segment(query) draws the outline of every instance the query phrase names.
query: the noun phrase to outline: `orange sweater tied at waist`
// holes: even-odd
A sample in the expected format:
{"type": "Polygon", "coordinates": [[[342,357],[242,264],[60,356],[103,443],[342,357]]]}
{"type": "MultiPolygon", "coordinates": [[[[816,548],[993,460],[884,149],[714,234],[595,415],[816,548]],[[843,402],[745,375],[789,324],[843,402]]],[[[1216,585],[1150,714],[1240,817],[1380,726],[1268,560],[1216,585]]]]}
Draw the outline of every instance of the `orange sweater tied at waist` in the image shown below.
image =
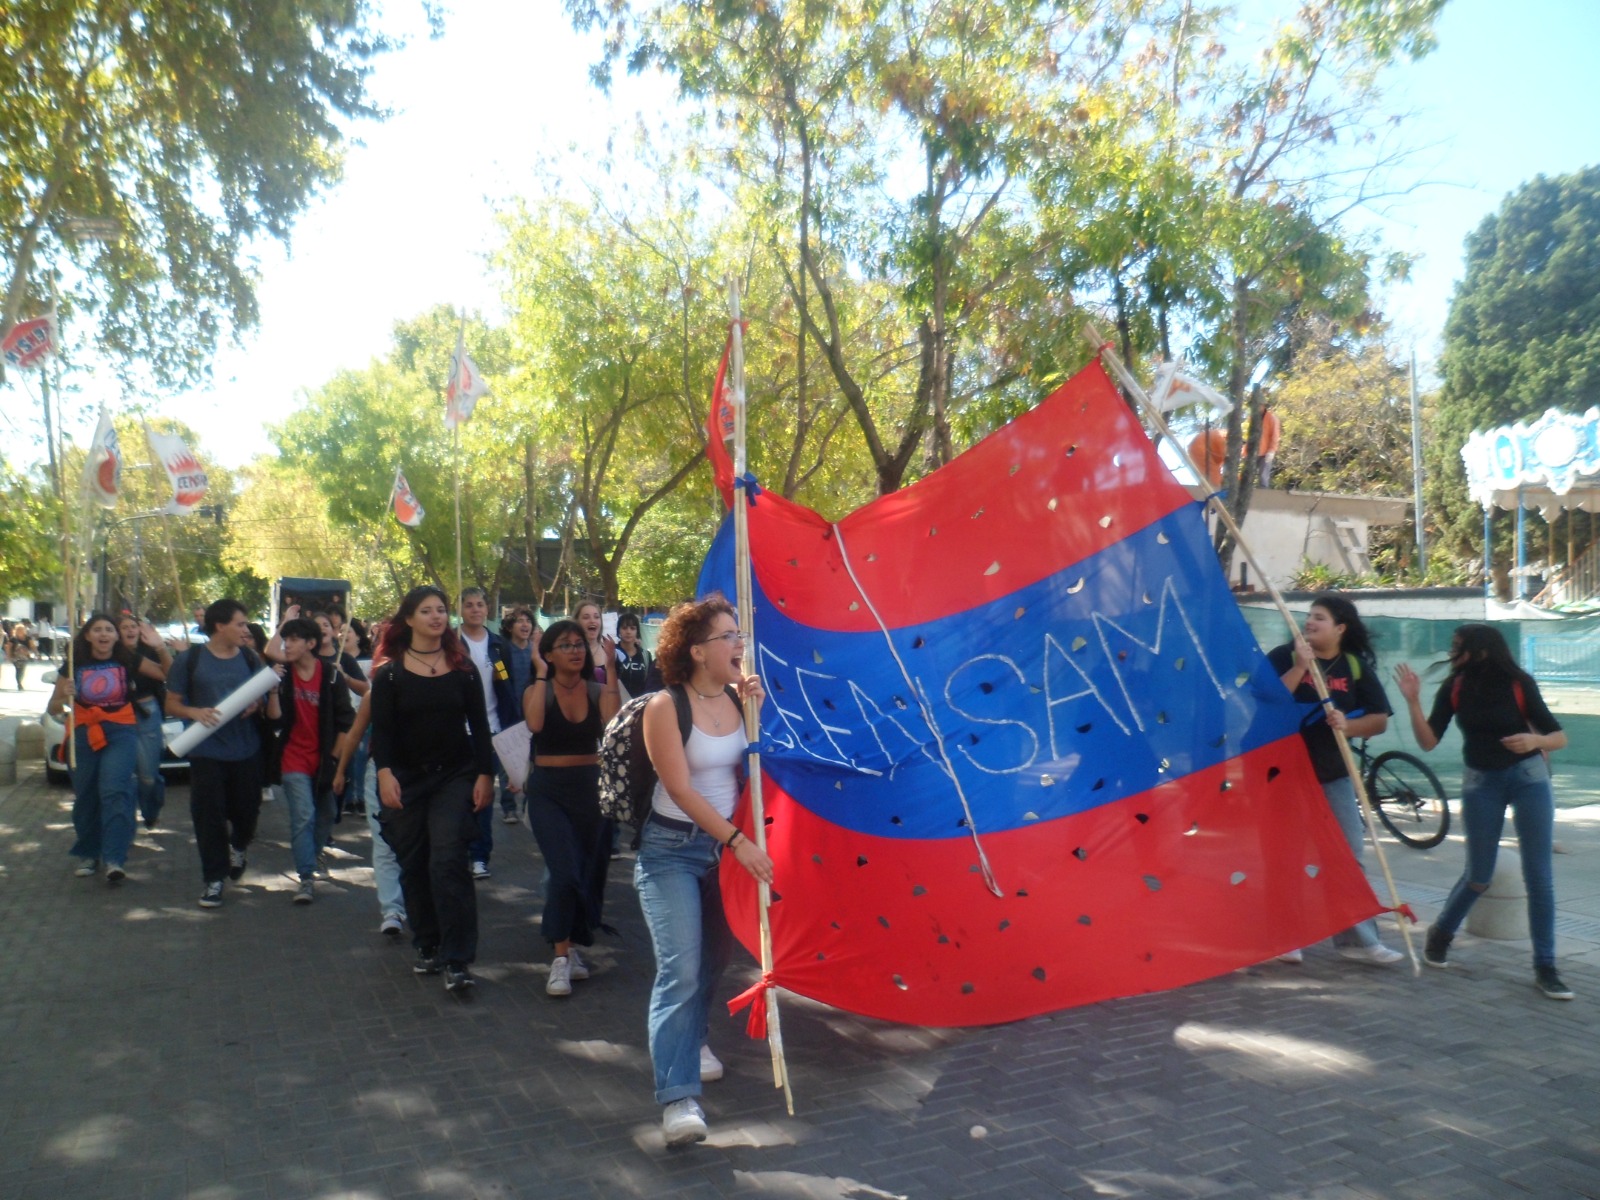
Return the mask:
{"type": "Polygon", "coordinates": [[[73,724],[86,730],[89,747],[97,752],[105,748],[107,741],[102,725],[108,723],[122,725],[134,725],[137,723],[132,704],[126,704],[110,710],[87,706],[75,706],[73,710],[73,724]]]}

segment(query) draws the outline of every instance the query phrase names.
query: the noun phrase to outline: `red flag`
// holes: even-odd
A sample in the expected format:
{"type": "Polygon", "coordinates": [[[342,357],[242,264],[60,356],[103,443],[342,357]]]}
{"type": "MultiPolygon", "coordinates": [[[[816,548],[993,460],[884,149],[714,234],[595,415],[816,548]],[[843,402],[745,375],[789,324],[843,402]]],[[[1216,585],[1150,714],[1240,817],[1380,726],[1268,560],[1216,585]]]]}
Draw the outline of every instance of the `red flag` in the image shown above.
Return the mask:
{"type": "Polygon", "coordinates": [[[0,351],[9,365],[22,369],[32,369],[38,367],[46,357],[55,351],[57,343],[54,316],[46,316],[16,323],[0,342],[0,351]]]}
{"type": "Polygon", "coordinates": [[[173,490],[173,497],[165,510],[176,515],[187,515],[204,498],[208,488],[207,473],[180,437],[154,433],[146,426],[147,439],[154,455],[167,474],[173,490]]]}
{"type": "Polygon", "coordinates": [[[732,403],[726,395],[726,377],[732,345],[731,329],[716,373],[707,423],[707,454],[713,466],[715,484],[722,493],[726,505],[731,508],[733,501],[733,465],[725,443],[734,436],[735,417],[732,403]]]}

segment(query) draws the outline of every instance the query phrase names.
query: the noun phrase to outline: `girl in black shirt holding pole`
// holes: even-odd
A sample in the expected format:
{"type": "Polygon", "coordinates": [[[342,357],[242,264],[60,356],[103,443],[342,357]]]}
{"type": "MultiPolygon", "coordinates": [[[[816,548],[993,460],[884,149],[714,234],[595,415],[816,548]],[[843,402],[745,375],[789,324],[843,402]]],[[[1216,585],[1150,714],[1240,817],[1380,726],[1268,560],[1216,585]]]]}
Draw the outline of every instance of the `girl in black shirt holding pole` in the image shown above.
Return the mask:
{"type": "Polygon", "coordinates": [[[468,864],[468,846],[477,834],[475,813],[491,804],[493,760],[483,689],[477,670],[449,623],[449,598],[437,587],[421,586],[408,593],[386,631],[379,656],[387,660],[372,682],[371,759],[377,769],[383,835],[400,864],[401,885],[414,936],[417,974],[444,973],[447,990],[460,993],[476,984],[468,969],[476,954],[477,916],[474,887],[468,864]]]}

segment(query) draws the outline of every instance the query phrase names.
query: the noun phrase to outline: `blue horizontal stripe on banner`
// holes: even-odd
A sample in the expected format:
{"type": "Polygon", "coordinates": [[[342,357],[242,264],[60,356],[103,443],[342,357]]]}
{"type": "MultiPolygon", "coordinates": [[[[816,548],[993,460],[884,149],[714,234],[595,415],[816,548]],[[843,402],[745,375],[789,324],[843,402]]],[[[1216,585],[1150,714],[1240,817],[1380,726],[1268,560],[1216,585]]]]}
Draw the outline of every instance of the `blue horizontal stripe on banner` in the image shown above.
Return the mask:
{"type": "MultiPolygon", "coordinates": [[[[824,820],[874,835],[923,839],[967,836],[957,780],[980,830],[997,831],[1083,812],[1216,765],[1296,731],[1301,715],[1262,655],[1220,573],[1198,504],[1009,596],[889,633],[842,633],[810,628],[757,593],[757,661],[769,697],[762,711],[763,767],[788,791],[824,820]]],[[[709,556],[702,584],[734,592],[720,546],[709,556]]],[[[959,580],[930,579],[925,586],[946,589],[959,607],[959,580]]]]}

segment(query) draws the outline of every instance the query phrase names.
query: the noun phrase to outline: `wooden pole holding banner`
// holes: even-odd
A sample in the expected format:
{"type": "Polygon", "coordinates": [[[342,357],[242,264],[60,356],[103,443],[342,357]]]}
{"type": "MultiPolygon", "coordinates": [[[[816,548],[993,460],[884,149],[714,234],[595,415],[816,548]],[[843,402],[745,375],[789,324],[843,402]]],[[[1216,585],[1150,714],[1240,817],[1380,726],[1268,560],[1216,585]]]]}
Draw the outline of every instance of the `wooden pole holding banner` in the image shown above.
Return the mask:
{"type": "MultiPolygon", "coordinates": [[[[746,670],[753,670],[756,641],[754,636],[753,589],[748,520],[749,490],[741,485],[747,474],[747,426],[744,380],[740,286],[736,277],[729,280],[729,300],[731,316],[729,368],[728,374],[735,421],[734,438],[735,491],[733,501],[736,554],[737,605],[739,626],[745,635],[746,670]]],[[[759,745],[760,723],[758,701],[748,696],[744,701],[745,730],[751,748],[748,757],[752,818],[757,846],[766,854],[767,842],[759,745]]],[[[787,1111],[792,1117],[795,1109],[785,1060],[775,987],[765,986],[756,1002],[765,1004],[767,1033],[775,1086],[783,1089],[787,1111]]],[[[760,960],[763,981],[770,981],[774,964],[770,919],[771,885],[757,880],[760,960]]]]}
{"type": "MultiPolygon", "coordinates": [[[[1255,572],[1297,641],[1302,635],[1298,623],[1243,537],[1240,527],[1218,493],[1212,491],[1205,475],[1198,470],[1186,449],[1173,434],[1163,415],[1091,321],[1085,325],[1084,334],[1130,395],[1136,398],[1147,419],[1161,436],[1165,437],[1207,491],[1207,502],[1233,538],[1237,547],[1255,572]]],[[[1346,736],[1342,730],[1334,729],[1335,740],[1354,789],[1360,814],[1377,857],[1391,899],[1391,908],[1415,974],[1420,974],[1420,965],[1402,903],[1382,844],[1378,839],[1364,782],[1346,736]]],[[[1308,674],[1324,707],[1331,705],[1331,695],[1319,668],[1315,667],[1308,674]]]]}

